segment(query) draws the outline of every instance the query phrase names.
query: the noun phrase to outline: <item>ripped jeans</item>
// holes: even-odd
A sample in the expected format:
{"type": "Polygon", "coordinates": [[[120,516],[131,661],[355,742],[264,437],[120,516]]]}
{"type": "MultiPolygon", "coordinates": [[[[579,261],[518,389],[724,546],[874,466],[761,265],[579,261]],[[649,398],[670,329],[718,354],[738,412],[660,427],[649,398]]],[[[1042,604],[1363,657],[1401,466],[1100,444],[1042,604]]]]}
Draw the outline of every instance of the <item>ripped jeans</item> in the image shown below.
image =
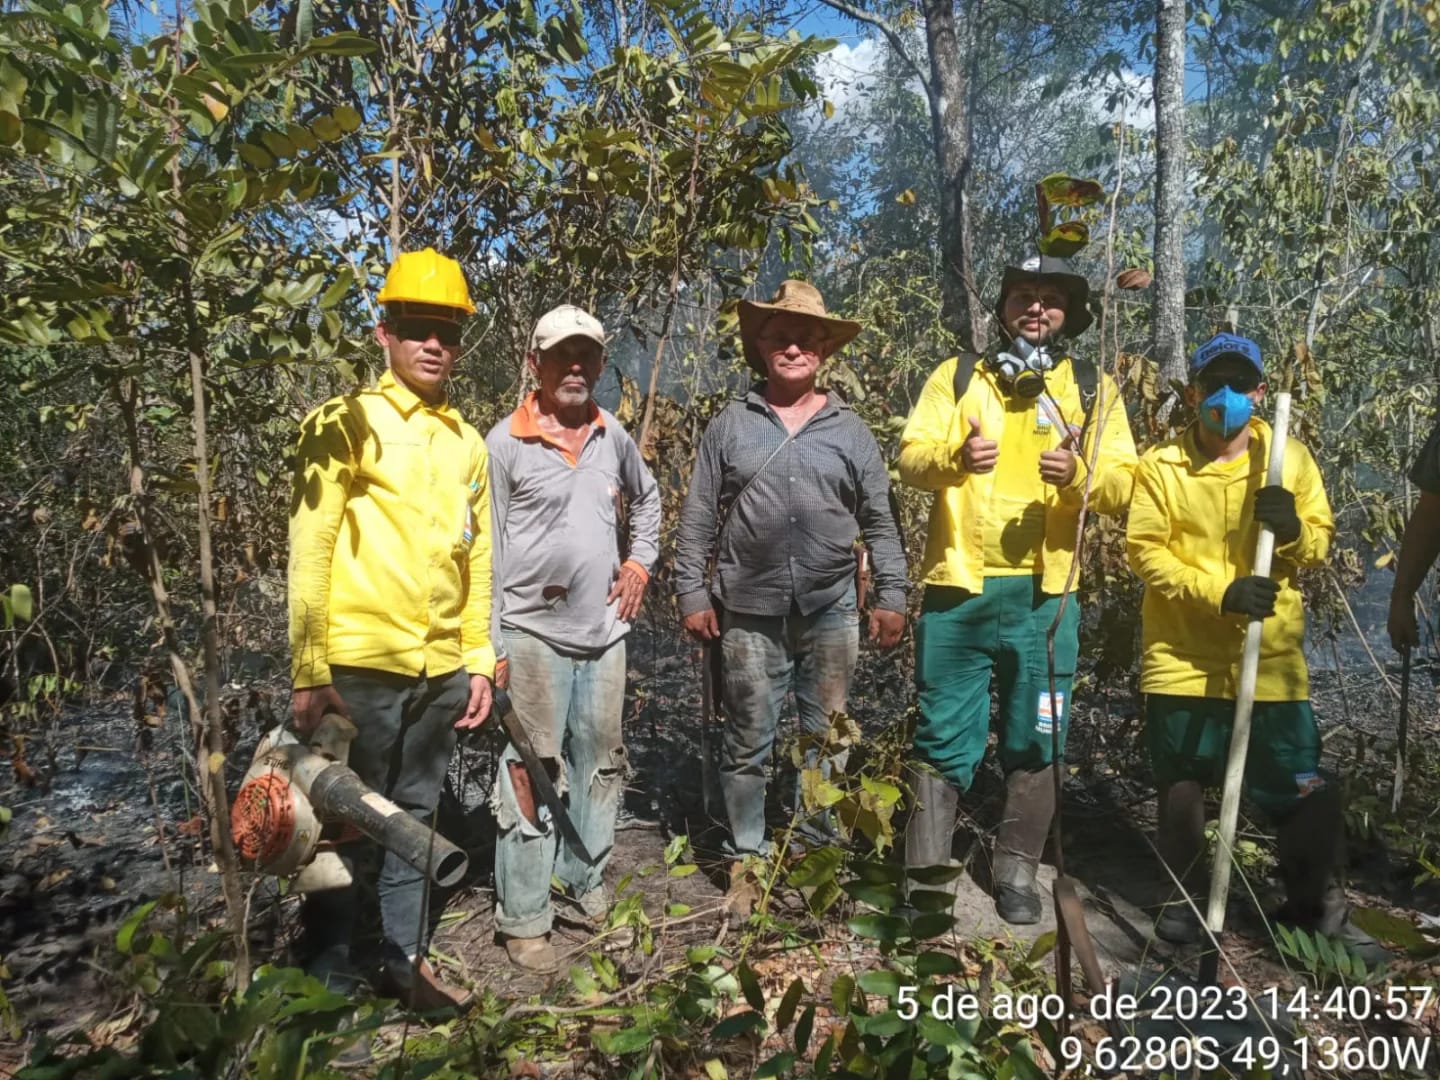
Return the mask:
{"type": "Polygon", "coordinates": [[[536,792],[533,809],[521,806],[511,776],[525,769],[513,744],[505,746],[491,800],[499,831],[496,847],[496,930],[510,937],[539,937],[551,930],[550,881],[553,873],[576,899],[602,886],[603,871],[610,857],[621,794],[629,771],[621,731],[626,673],[626,647],[623,638],[599,653],[576,657],[559,653],[539,638],[508,629],[503,632],[510,673],[510,696],[538,757],[549,767],[557,789],[565,797],[570,817],[598,865],[588,865],[566,844],[536,792]]]}
{"type": "MultiPolygon", "coordinates": [[[[724,611],[722,628],[723,690],[727,719],[722,738],[720,784],[732,835],[726,854],[763,854],[769,851],[765,816],[766,772],[785,699],[793,684],[801,732],[811,735],[829,730],[831,714],[845,711],[859,649],[859,620],[854,593],[847,590],[837,601],[810,615],[760,616],[724,611]]],[[[798,776],[792,810],[799,820],[796,832],[813,846],[836,842],[828,814],[805,817],[798,776]]],[[[846,766],[844,752],[819,763],[824,775],[846,766]]],[[[819,755],[814,747],[806,753],[807,767],[814,767],[819,755]]]]}

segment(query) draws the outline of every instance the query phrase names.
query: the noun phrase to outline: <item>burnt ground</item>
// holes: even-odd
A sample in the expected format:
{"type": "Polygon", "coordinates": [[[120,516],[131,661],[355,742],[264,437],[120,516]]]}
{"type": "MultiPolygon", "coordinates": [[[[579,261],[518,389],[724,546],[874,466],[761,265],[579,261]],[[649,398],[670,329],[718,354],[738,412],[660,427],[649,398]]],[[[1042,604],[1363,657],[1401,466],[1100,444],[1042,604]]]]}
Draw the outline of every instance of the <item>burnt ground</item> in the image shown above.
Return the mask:
{"type": "MultiPolygon", "coordinates": [[[[138,731],[128,698],[71,710],[58,722],[58,769],[46,787],[20,787],[11,775],[0,781],[0,804],[12,808],[13,820],[0,845],[0,980],[22,1028],[18,1041],[0,1032],[0,1071],[20,1061],[37,1036],[85,1029],[101,1039],[120,1037],[134,1017],[133,992],[117,974],[116,932],[136,906],[166,894],[180,894],[192,919],[214,925],[221,915],[217,880],[201,837],[180,720],[174,716],[138,731]]],[[[678,946],[725,937],[718,911],[724,871],[700,802],[698,673],[692,653],[671,635],[637,633],[630,652],[631,682],[625,729],[633,769],[607,880],[639,893],[658,936],[678,946]],[[670,838],[689,834],[702,872],[680,879],[658,871],[670,838]],[[671,904],[684,905],[684,914],[666,918],[671,904]]],[[[1144,908],[1158,898],[1159,878],[1151,844],[1154,809],[1131,686],[1079,687],[1063,809],[1066,869],[1080,884],[1089,926],[1108,974],[1172,965],[1194,971],[1194,957],[1154,942],[1144,908]]],[[[493,938],[491,872],[493,826],[486,806],[496,746],[484,737],[457,753],[440,829],[471,852],[470,874],[460,888],[445,898],[435,943],[438,960],[456,976],[505,997],[524,998],[544,990],[542,979],[516,974],[493,938]]],[[[1397,710],[1375,671],[1315,674],[1314,697],[1334,763],[1352,775],[1352,803],[1388,803],[1389,751],[1397,710]]],[[[959,882],[955,942],[1030,940],[1054,925],[1051,911],[1037,928],[1013,928],[997,920],[985,889],[987,852],[1003,793],[998,772],[988,765],[965,802],[969,827],[958,832],[955,853],[968,870],[959,882]]],[[[1378,827],[1367,840],[1351,846],[1351,900],[1410,918],[1440,910],[1440,889],[1433,877],[1417,887],[1417,865],[1378,827]]],[[[901,660],[865,650],[852,697],[852,713],[868,739],[895,729],[911,697],[909,672],[901,660]]],[[[1225,944],[1237,974],[1248,986],[1295,985],[1237,877],[1225,944]]],[[[252,900],[252,936],[257,960],[286,961],[295,932],[297,903],[261,881],[252,900]]],[[[1422,757],[1437,731],[1434,683],[1417,674],[1410,740],[1422,757]]],[[[232,792],[249,758],[262,721],[244,706],[237,710],[237,744],[231,756],[232,792]]],[[[1259,842],[1253,884],[1263,904],[1275,896],[1265,877],[1266,826],[1242,817],[1243,836],[1259,842]]],[[[860,942],[832,940],[816,954],[853,968],[876,961],[860,942]]],[[[1426,822],[1438,812],[1433,785],[1413,792],[1407,814],[1426,822]]],[[[606,945],[579,931],[557,928],[557,944],[578,954],[606,945]]],[[[1437,982],[1437,969],[1402,964],[1407,981],[1437,982]]],[[[253,685],[231,690],[233,699],[254,705],[253,685]]],[[[776,902],[799,914],[800,901],[781,889],[776,902]]],[[[283,686],[260,687],[283,704],[283,686]]]]}

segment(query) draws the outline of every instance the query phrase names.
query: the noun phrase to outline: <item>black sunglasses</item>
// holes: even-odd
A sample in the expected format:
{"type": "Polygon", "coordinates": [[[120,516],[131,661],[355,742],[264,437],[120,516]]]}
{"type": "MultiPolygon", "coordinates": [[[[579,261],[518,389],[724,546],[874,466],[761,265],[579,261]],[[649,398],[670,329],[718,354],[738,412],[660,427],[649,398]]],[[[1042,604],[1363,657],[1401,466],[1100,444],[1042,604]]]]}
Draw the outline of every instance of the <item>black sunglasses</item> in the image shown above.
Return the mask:
{"type": "Polygon", "coordinates": [[[1226,386],[1238,393],[1248,394],[1256,390],[1262,382],[1262,377],[1257,372],[1201,372],[1196,379],[1196,383],[1205,394],[1211,394],[1226,386]]]}
{"type": "Polygon", "coordinates": [[[441,346],[454,347],[460,344],[462,333],[460,325],[450,320],[412,316],[407,316],[394,320],[391,326],[395,336],[404,341],[427,342],[433,335],[441,346]]]}
{"type": "Polygon", "coordinates": [[[819,352],[826,340],[826,336],[822,330],[807,330],[786,334],[768,330],[760,331],[759,339],[767,349],[786,348],[791,344],[798,346],[803,352],[819,352]]]}

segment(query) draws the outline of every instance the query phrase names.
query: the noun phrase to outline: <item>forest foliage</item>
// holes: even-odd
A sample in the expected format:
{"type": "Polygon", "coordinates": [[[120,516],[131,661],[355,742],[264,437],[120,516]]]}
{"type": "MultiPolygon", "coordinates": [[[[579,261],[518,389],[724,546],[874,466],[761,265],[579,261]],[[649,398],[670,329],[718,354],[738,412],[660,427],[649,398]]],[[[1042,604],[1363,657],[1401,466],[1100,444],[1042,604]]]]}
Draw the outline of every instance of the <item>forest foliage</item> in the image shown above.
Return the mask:
{"type": "MultiPolygon", "coordinates": [[[[1151,269],[1158,128],[1150,95],[1157,7],[1137,0],[827,4],[826,38],[797,27],[797,5],[666,0],[382,3],[377,0],[179,2],[171,11],[122,0],[9,0],[0,7],[0,374],[0,746],[17,781],[40,783],[57,767],[56,718],[62,706],[148,678],[185,687],[197,778],[225,748],[219,685],[258,655],[267,676],[285,672],[284,575],[289,446],[307,408],[375,374],[375,291],[394,253],[431,245],[462,260],[476,301],[453,397],[481,430],[515,404],[525,337],[537,314],[564,300],[596,310],[613,334],[614,401],[663,479],[670,531],[702,423],[744,379],[733,304],[795,274],[817,282],[831,309],[865,323],[865,333],[826,371],[893,455],[903,419],[929,370],[983,330],[1001,268],[1038,243],[1034,182],[1053,173],[1095,179],[1106,197],[1074,212],[1091,239],[1075,258],[1108,301],[1102,328],[1080,343],[1120,379],[1138,441],[1149,444],[1176,423],[1171,366],[1152,353],[1153,296],[1107,283],[1121,268],[1151,269]],[[936,110],[936,90],[959,71],[963,97],[936,110]]],[[[1402,470],[1432,425],[1440,380],[1440,145],[1440,4],[1432,0],[1308,0],[1295,6],[1215,0],[1190,6],[1184,87],[1183,323],[1190,346],[1228,325],[1261,341],[1276,385],[1296,392],[1295,432],[1317,453],[1342,529],[1329,569],[1310,580],[1317,634],[1352,630],[1346,595],[1387,565],[1412,499],[1402,470]]],[[[1098,525],[1085,594],[1124,608],[1136,594],[1111,523],[1098,525]]],[[[309,992],[265,972],[218,1022],[251,1033],[309,992]]],[[[1134,674],[1134,625],[1102,615],[1086,633],[1117,679],[1134,674]]],[[[680,997],[698,1018],[728,969],[694,955],[680,997]]],[[[868,1053],[889,1036],[866,1019],[849,1050],[868,1053]]],[[[918,537],[927,505],[905,491],[906,525],[918,537]]],[[[187,955],[181,979],[204,979],[210,955],[187,955]]],[[[655,591],[650,618],[669,624],[669,596],[655,591]]]]}

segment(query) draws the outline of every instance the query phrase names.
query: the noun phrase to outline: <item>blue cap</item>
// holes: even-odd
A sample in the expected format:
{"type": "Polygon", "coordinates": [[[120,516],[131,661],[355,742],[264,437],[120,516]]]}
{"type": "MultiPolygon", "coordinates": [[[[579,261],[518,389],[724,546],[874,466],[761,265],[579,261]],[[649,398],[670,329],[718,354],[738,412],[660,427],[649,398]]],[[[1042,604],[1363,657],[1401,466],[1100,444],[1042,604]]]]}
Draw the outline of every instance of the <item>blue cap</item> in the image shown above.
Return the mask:
{"type": "Polygon", "coordinates": [[[1192,356],[1190,364],[1190,372],[1192,376],[1198,373],[1215,360],[1223,356],[1237,356],[1249,361],[1263,377],[1264,371],[1260,348],[1253,340],[1237,335],[1223,332],[1217,334],[1198,348],[1192,356]]]}

